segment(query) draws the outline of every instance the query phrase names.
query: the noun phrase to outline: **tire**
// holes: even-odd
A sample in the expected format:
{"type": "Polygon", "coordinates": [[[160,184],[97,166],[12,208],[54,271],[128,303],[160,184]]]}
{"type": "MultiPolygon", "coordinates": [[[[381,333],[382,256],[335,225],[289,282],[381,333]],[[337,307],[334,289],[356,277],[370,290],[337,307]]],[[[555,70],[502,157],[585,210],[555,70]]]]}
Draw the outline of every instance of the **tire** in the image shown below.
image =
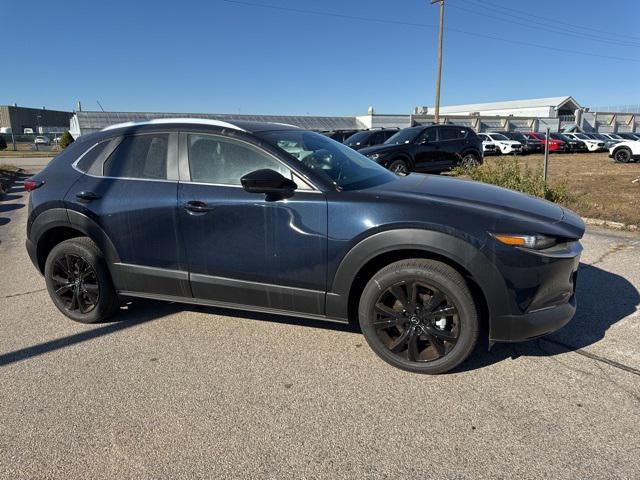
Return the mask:
{"type": "Polygon", "coordinates": [[[632,153],[630,149],[626,147],[622,147],[614,151],[613,157],[615,162],[620,163],[628,163],[631,161],[632,157],[632,153]]]}
{"type": "Polygon", "coordinates": [[[423,259],[409,259],[392,263],[379,271],[369,280],[362,293],[359,305],[359,324],[367,342],[376,354],[386,362],[400,369],[423,374],[440,374],[451,370],[464,361],[472,351],[478,338],[478,316],[475,303],[463,277],[451,267],[440,262],[423,259]]]}
{"type": "Polygon", "coordinates": [[[465,154],[464,154],[460,162],[460,166],[461,166],[465,168],[469,168],[478,166],[480,163],[478,156],[474,153],[470,152],[465,154]]]}
{"type": "Polygon", "coordinates": [[[65,315],[76,322],[85,323],[94,323],[102,321],[113,315],[119,309],[119,300],[114,288],[102,253],[92,240],[86,237],[79,237],[64,241],[54,247],[48,255],[45,265],[45,280],[49,294],[57,308],[65,315]]]}
{"type": "Polygon", "coordinates": [[[402,176],[407,176],[410,172],[409,167],[406,161],[402,159],[396,159],[390,164],[388,169],[397,175],[402,176]]]}

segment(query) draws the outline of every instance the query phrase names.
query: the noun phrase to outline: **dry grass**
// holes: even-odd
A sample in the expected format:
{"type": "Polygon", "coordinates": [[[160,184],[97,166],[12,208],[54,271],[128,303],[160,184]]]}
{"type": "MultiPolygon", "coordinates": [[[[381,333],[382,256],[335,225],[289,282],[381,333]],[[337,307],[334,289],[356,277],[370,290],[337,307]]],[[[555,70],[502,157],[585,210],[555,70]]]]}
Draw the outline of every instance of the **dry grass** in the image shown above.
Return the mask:
{"type": "MultiPolygon", "coordinates": [[[[565,154],[551,154],[549,160],[548,182],[552,185],[557,182],[565,182],[570,198],[565,204],[581,216],[640,225],[640,181],[632,182],[640,178],[640,162],[625,164],[614,163],[608,156],[608,152],[601,153],[565,154]]],[[[533,170],[543,165],[543,155],[536,154],[517,158],[518,162],[528,165],[533,170]]],[[[496,161],[496,157],[486,157],[485,162],[490,164],[496,161]]]]}

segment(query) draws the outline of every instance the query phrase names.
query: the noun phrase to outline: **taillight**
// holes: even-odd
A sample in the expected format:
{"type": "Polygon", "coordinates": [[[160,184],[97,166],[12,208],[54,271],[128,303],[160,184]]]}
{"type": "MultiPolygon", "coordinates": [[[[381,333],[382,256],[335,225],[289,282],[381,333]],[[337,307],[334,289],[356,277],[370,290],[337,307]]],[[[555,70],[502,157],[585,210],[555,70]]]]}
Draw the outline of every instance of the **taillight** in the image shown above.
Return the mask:
{"type": "Polygon", "coordinates": [[[44,180],[40,180],[26,179],[23,184],[24,188],[26,191],[30,192],[38,188],[44,184],[44,180]]]}

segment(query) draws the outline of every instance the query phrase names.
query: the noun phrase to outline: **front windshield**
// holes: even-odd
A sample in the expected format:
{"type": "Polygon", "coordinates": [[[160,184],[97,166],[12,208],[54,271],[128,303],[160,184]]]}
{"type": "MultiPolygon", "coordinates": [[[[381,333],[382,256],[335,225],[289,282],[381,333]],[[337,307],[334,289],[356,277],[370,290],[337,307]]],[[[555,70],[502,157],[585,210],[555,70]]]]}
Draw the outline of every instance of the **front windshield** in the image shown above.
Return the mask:
{"type": "Polygon", "coordinates": [[[609,136],[615,139],[619,139],[619,140],[623,139],[623,138],[616,134],[609,134],[609,136]]]}
{"type": "Polygon", "coordinates": [[[513,135],[512,133],[513,139],[523,142],[527,142],[525,141],[527,140],[523,134],[519,133],[514,133],[513,135]]]}
{"type": "Polygon", "coordinates": [[[387,144],[404,144],[411,143],[424,129],[424,127],[409,127],[401,130],[392,136],[383,143],[387,144]]]}
{"type": "Polygon", "coordinates": [[[494,133],[490,136],[495,140],[510,140],[509,138],[502,134],[496,133],[494,133]]]}
{"type": "Polygon", "coordinates": [[[551,138],[559,140],[566,141],[573,140],[559,133],[550,133],[551,138]]]}
{"type": "Polygon", "coordinates": [[[397,178],[393,173],[352,149],[344,145],[315,132],[300,130],[284,130],[280,131],[256,132],[256,135],[291,155],[318,175],[323,177],[343,190],[351,190],[373,186],[393,180],[397,178]]]}
{"type": "Polygon", "coordinates": [[[350,146],[352,145],[356,145],[366,140],[370,132],[364,131],[363,132],[359,132],[352,135],[346,139],[343,143],[350,146]]]}
{"type": "Polygon", "coordinates": [[[580,139],[591,139],[586,135],[581,133],[577,133],[573,135],[580,139]]]}

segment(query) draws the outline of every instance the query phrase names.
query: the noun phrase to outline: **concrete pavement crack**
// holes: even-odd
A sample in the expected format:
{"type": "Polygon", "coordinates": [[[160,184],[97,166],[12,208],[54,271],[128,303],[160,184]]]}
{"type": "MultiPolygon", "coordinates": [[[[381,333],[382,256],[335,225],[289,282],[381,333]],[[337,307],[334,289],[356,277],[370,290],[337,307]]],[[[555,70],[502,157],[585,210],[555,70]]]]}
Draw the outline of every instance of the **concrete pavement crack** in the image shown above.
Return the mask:
{"type": "Polygon", "coordinates": [[[31,291],[23,292],[7,295],[2,297],[3,299],[21,296],[37,293],[41,292],[46,291],[46,288],[45,288],[40,289],[31,291]]]}

